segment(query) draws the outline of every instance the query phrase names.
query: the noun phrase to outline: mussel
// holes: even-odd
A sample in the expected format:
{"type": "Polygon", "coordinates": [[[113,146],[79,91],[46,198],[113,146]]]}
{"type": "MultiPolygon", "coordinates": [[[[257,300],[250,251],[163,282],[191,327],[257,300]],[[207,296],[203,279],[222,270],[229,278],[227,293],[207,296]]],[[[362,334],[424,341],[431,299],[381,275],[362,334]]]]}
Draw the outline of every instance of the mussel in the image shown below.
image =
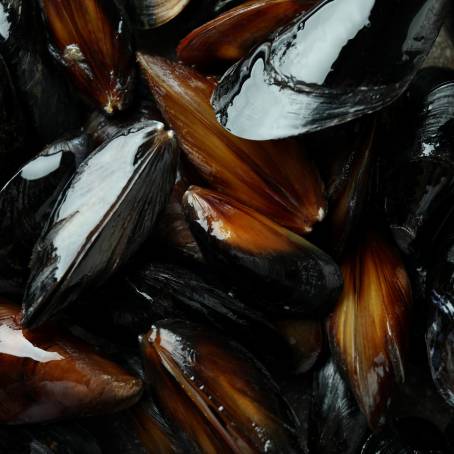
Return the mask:
{"type": "Polygon", "coordinates": [[[404,380],[404,358],[409,322],[409,316],[412,297],[411,286],[402,261],[392,245],[376,232],[368,232],[357,244],[344,259],[341,267],[344,279],[344,288],[338,304],[328,322],[331,347],[336,358],[346,375],[361,410],[367,418],[371,428],[375,428],[384,422],[384,414],[390,402],[393,384],[404,380]]]}
{"type": "Polygon", "coordinates": [[[260,43],[278,28],[288,23],[298,14],[314,6],[315,0],[300,1],[296,0],[254,0],[242,4],[218,16],[211,21],[194,30],[181,41],[177,49],[177,57],[187,65],[196,65],[202,68],[216,68],[219,64],[228,63],[233,63],[245,56],[255,45],[260,43]]]}
{"type": "Polygon", "coordinates": [[[30,123],[31,129],[27,134],[31,146],[35,146],[34,134],[38,138],[39,146],[44,146],[61,138],[64,134],[71,133],[82,125],[84,112],[79,101],[67,84],[63,74],[53,60],[48,51],[43,22],[36,2],[31,2],[27,0],[0,0],[0,30],[0,51],[8,64],[21,106],[23,107],[25,118],[30,123]]]}
{"type": "MultiPolygon", "coordinates": [[[[215,279],[207,273],[203,274],[203,270],[197,273],[180,266],[160,263],[149,263],[137,272],[130,273],[127,278],[135,293],[135,297],[140,299],[149,306],[148,314],[148,320],[155,321],[170,318],[179,318],[204,324],[223,331],[243,345],[253,353],[266,365],[274,370],[286,367],[290,361],[290,354],[289,349],[283,338],[263,314],[244,304],[236,298],[215,279]]],[[[306,335],[304,347],[308,357],[318,355],[312,350],[317,350],[321,343],[321,332],[317,333],[317,325],[313,327],[309,325],[304,327],[306,335]],[[313,347],[306,341],[313,337],[313,347]]],[[[301,351],[297,364],[303,368],[301,351]]],[[[306,366],[311,362],[311,358],[306,358],[306,366]]],[[[280,327],[290,330],[288,324],[280,327]]],[[[126,298],[131,302],[134,299],[130,296],[126,298]]]]}
{"type": "Polygon", "coordinates": [[[414,112],[413,117],[409,114],[409,127],[391,131],[398,141],[399,149],[391,148],[397,158],[388,158],[390,168],[386,181],[386,211],[392,233],[401,250],[407,254],[418,256],[424,255],[424,249],[428,240],[432,240],[441,223],[450,211],[454,197],[454,109],[452,105],[454,100],[454,71],[449,71],[439,68],[428,68],[419,73],[411,87],[404,105],[395,115],[399,114],[402,109],[406,112],[414,112]]]}
{"type": "Polygon", "coordinates": [[[71,417],[106,413],[123,409],[133,404],[139,399],[142,388],[141,380],[135,378],[114,363],[100,356],[87,344],[53,327],[47,327],[32,331],[22,330],[20,323],[20,309],[2,301],[0,307],[0,358],[2,373],[0,381],[0,390],[2,405],[0,411],[0,423],[13,424],[39,422],[71,417]]]}
{"type": "Polygon", "coordinates": [[[40,0],[51,38],[53,52],[65,67],[72,80],[89,101],[109,114],[124,110],[127,106],[133,91],[134,76],[132,51],[127,20],[115,1],[105,0],[87,0],[83,2],[72,0],[40,0]]]}
{"type": "MultiPolygon", "coordinates": [[[[435,260],[428,278],[429,282],[428,298],[430,311],[426,335],[426,342],[429,364],[433,380],[438,391],[449,405],[454,406],[454,342],[454,310],[453,306],[454,292],[454,267],[452,255],[453,248],[452,243],[452,232],[449,237],[445,237],[443,241],[435,249],[435,260]]],[[[448,225],[449,232],[450,230],[451,221],[448,225]]]]}
{"type": "Polygon", "coordinates": [[[25,121],[10,74],[5,62],[0,53],[0,157],[0,184],[3,185],[12,175],[18,166],[27,159],[27,155],[25,151],[25,141],[20,131],[25,121]]]}
{"type": "Polygon", "coordinates": [[[101,284],[134,254],[150,234],[157,216],[166,204],[175,180],[178,156],[172,131],[166,131],[162,123],[150,121],[138,124],[119,132],[114,138],[97,149],[85,160],[61,195],[48,225],[34,249],[30,265],[31,273],[23,301],[24,315],[23,322],[26,327],[36,326],[76,299],[87,286],[101,284]]]}
{"type": "Polygon", "coordinates": [[[0,191],[0,211],[2,215],[0,223],[0,290],[3,294],[22,293],[24,289],[29,273],[28,266],[33,248],[47,222],[55,203],[63,189],[89,151],[88,138],[83,134],[53,143],[47,147],[33,159],[28,162],[0,191]]]}
{"type": "Polygon", "coordinates": [[[275,223],[257,212],[219,193],[192,186],[186,193],[183,202],[184,209],[194,235],[206,259],[216,264],[224,264],[224,271],[236,276],[255,290],[262,292],[260,300],[265,309],[282,314],[294,313],[303,314],[322,314],[328,311],[339,295],[342,285],[342,278],[338,267],[328,255],[306,240],[275,223]]]}
{"type": "Polygon", "coordinates": [[[147,380],[165,414],[169,416],[175,427],[198,450],[205,452],[250,452],[291,453],[297,452],[294,416],[280,394],[279,389],[267,372],[249,353],[234,342],[202,326],[176,320],[168,320],[157,323],[141,341],[147,375],[147,380]]]}
{"type": "Polygon", "coordinates": [[[167,23],[181,13],[188,4],[190,0],[129,0],[130,5],[135,24],[138,28],[145,29],[149,29],[159,27],[167,23]]]}
{"type": "Polygon", "coordinates": [[[254,209],[278,223],[298,233],[307,233],[315,223],[322,220],[325,214],[326,204],[323,195],[323,188],[317,170],[296,141],[290,140],[275,142],[253,142],[237,138],[219,126],[210,105],[209,100],[215,84],[192,69],[162,58],[139,54],[139,61],[162,113],[175,132],[186,157],[212,188],[221,192],[254,209]]]}
{"type": "Polygon", "coordinates": [[[214,93],[212,101],[220,123],[232,133],[248,139],[263,140],[282,138],[327,128],[378,110],[391,103],[403,93],[429,52],[445,18],[448,0],[393,0],[385,3],[375,0],[323,0],[306,14],[302,14],[285,28],[276,32],[271,38],[253,50],[248,57],[231,67],[224,75],[214,93]]]}
{"type": "Polygon", "coordinates": [[[359,452],[368,431],[366,418],[362,415],[348,386],[332,358],[330,358],[314,375],[312,402],[309,419],[308,440],[309,452],[324,454],[355,454],[359,452]]]}

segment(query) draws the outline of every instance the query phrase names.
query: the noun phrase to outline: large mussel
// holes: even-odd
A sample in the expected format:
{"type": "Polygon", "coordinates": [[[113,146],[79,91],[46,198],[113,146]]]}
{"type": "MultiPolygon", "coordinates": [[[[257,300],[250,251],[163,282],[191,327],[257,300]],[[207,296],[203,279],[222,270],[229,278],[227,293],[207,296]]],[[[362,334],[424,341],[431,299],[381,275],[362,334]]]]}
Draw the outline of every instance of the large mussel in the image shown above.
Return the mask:
{"type": "Polygon", "coordinates": [[[270,39],[252,51],[248,57],[236,64],[227,71],[214,92],[213,102],[219,122],[231,132],[241,137],[258,140],[282,138],[321,129],[348,121],[379,109],[390,103],[403,93],[429,52],[445,19],[447,0],[394,0],[386,2],[375,0],[322,0],[309,13],[303,14],[282,30],[277,31],[270,39]]]}
{"type": "Polygon", "coordinates": [[[22,330],[20,323],[20,312],[18,308],[2,301],[0,308],[0,359],[2,371],[0,390],[2,405],[0,411],[0,422],[10,424],[27,423],[117,411],[134,404],[140,397],[142,386],[141,381],[135,378],[114,363],[100,356],[87,344],[53,327],[47,327],[32,331],[22,330]]]}
{"type": "Polygon", "coordinates": [[[145,29],[149,29],[159,27],[170,21],[183,11],[183,10],[188,4],[190,0],[129,0],[130,3],[135,24],[138,28],[145,29]]]}
{"type": "Polygon", "coordinates": [[[38,324],[76,299],[85,287],[103,282],[135,253],[151,232],[157,216],[166,204],[175,180],[178,155],[172,131],[166,131],[161,123],[150,121],[120,131],[114,138],[97,149],[83,162],[61,196],[47,227],[35,247],[31,263],[32,272],[24,298],[24,325],[29,326],[38,324]]]}
{"type": "Polygon", "coordinates": [[[397,252],[386,240],[376,233],[369,232],[344,259],[341,267],[344,278],[344,288],[337,307],[331,316],[329,322],[330,343],[336,357],[349,380],[350,385],[361,409],[367,418],[370,426],[374,428],[383,423],[384,414],[390,402],[393,383],[404,380],[404,354],[409,323],[409,313],[411,301],[411,286],[403,264],[397,252]]]}
{"type": "Polygon", "coordinates": [[[262,452],[276,453],[281,452],[292,453],[297,452],[294,416],[281,396],[277,386],[267,372],[249,353],[234,342],[202,326],[176,320],[168,320],[157,323],[147,335],[142,338],[142,346],[148,381],[164,413],[170,417],[178,431],[198,450],[205,452],[241,452],[245,453],[262,452]]]}
{"type": "Polygon", "coordinates": [[[22,294],[29,273],[28,266],[33,248],[47,222],[55,203],[63,189],[89,151],[87,135],[80,135],[56,142],[47,147],[33,159],[28,162],[0,191],[0,210],[2,214],[0,225],[0,292],[9,294],[14,293],[22,294]]]}
{"type": "Polygon", "coordinates": [[[275,221],[299,233],[305,233],[311,230],[313,224],[322,220],[325,214],[326,203],[322,192],[323,188],[317,170],[296,141],[290,140],[275,142],[253,142],[237,138],[221,128],[217,122],[209,102],[210,97],[215,85],[213,81],[206,78],[190,68],[158,57],[139,55],[139,61],[162,113],[175,132],[186,157],[201,175],[213,188],[230,196],[275,221]]]}
{"type": "Polygon", "coordinates": [[[132,53],[127,19],[123,15],[115,1],[103,0],[87,0],[83,2],[71,0],[41,0],[42,7],[52,40],[53,52],[67,69],[73,81],[87,98],[91,102],[109,114],[126,109],[132,94],[134,77],[132,53]]]}
{"type": "Polygon", "coordinates": [[[193,186],[185,193],[183,205],[192,230],[206,258],[215,263],[224,265],[224,271],[235,275],[253,289],[261,292],[261,303],[265,309],[283,314],[293,313],[306,314],[321,314],[326,312],[336,300],[342,287],[342,279],[338,267],[328,255],[301,237],[284,228],[257,212],[221,194],[193,186]]]}

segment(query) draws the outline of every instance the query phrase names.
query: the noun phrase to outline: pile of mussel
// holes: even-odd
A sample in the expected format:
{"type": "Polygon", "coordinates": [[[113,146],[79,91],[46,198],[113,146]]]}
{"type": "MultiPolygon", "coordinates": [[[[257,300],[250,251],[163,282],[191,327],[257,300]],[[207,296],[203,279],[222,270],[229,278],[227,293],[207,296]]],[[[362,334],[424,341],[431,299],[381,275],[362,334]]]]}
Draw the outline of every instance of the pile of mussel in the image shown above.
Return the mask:
{"type": "Polygon", "coordinates": [[[454,69],[424,65],[445,23],[448,35],[454,26],[449,0],[0,0],[0,445],[0,454],[190,453],[448,454],[454,451],[454,69]]]}

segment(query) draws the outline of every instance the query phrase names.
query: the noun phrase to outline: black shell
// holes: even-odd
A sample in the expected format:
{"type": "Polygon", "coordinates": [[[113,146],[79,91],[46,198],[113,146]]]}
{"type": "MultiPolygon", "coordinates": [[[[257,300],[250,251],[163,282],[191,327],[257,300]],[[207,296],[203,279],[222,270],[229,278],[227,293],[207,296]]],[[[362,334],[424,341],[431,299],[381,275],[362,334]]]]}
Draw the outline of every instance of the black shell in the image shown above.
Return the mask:
{"type": "Polygon", "coordinates": [[[35,247],[31,263],[31,275],[24,298],[24,324],[30,325],[41,323],[54,313],[75,300],[85,287],[101,284],[134,254],[150,234],[157,216],[166,204],[175,180],[178,154],[173,133],[163,129],[163,124],[151,121],[137,124],[118,133],[114,138],[97,149],[83,162],[59,199],[48,225],[35,247]]]}
{"type": "Polygon", "coordinates": [[[394,238],[402,251],[408,254],[424,255],[424,247],[430,246],[427,254],[431,254],[430,243],[450,210],[454,199],[454,72],[430,67],[420,72],[412,85],[402,106],[396,107],[395,117],[402,111],[407,119],[407,127],[402,127],[401,122],[395,118],[395,129],[389,133],[389,137],[393,137],[394,145],[390,145],[390,156],[387,164],[388,172],[384,185],[386,194],[385,205],[388,220],[394,238]]]}
{"type": "Polygon", "coordinates": [[[53,207],[61,192],[89,151],[88,140],[85,134],[53,143],[47,147],[33,159],[26,164],[5,186],[0,192],[0,211],[2,215],[0,221],[0,292],[5,293],[23,293],[29,272],[28,267],[33,248],[41,233],[49,219],[53,207]]]}
{"type": "Polygon", "coordinates": [[[214,93],[212,101],[220,123],[234,134],[248,139],[263,140],[287,137],[321,129],[348,121],[379,109],[392,102],[405,90],[432,47],[445,17],[448,0],[392,0],[384,2],[377,0],[323,0],[308,13],[300,16],[288,26],[276,32],[269,40],[252,51],[249,57],[235,65],[226,72],[214,93]]]}

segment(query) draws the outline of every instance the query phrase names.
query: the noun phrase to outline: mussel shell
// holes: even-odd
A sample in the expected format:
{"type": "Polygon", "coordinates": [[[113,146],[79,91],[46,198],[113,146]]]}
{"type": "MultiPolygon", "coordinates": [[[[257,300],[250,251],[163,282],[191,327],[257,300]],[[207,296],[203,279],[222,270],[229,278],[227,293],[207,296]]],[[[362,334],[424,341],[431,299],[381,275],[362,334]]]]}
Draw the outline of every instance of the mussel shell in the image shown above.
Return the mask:
{"type": "Polygon", "coordinates": [[[183,202],[183,206],[192,231],[207,260],[221,267],[222,272],[227,273],[234,277],[239,284],[243,283],[248,287],[260,293],[261,308],[283,315],[293,313],[310,315],[326,313],[337,299],[342,287],[342,278],[338,267],[328,255],[309,242],[249,208],[223,195],[192,186],[186,193],[183,202]]]}
{"type": "Polygon", "coordinates": [[[295,452],[295,421],[278,388],[269,375],[253,357],[236,343],[203,326],[176,320],[158,322],[142,340],[142,345],[148,380],[160,406],[181,432],[204,453],[216,448],[218,452],[238,451],[246,453],[259,452],[295,452]]]}
{"type": "Polygon", "coordinates": [[[209,22],[194,30],[181,41],[177,49],[177,57],[187,65],[196,65],[200,68],[207,69],[215,69],[220,66],[235,62],[243,57],[256,45],[260,43],[278,28],[290,22],[297,14],[309,9],[314,4],[313,0],[300,1],[296,0],[255,0],[243,4],[227,11],[209,22]]]}
{"type": "MultiPolygon", "coordinates": [[[[64,75],[53,61],[48,51],[43,24],[37,6],[37,2],[30,2],[26,0],[0,0],[0,22],[8,33],[0,34],[0,51],[3,55],[9,67],[26,120],[30,123],[32,130],[26,134],[32,140],[32,132],[40,141],[39,145],[44,146],[79,128],[82,124],[84,112],[78,99],[65,81],[64,75]]],[[[34,141],[30,140],[30,145],[35,145],[34,141]]]]}
{"type": "Polygon", "coordinates": [[[431,68],[424,70],[418,75],[410,89],[403,108],[409,113],[409,127],[399,131],[401,136],[398,148],[394,147],[393,151],[400,157],[397,161],[391,159],[388,165],[391,169],[386,181],[386,210],[391,230],[398,245],[403,252],[418,256],[424,255],[425,243],[430,242],[450,208],[454,199],[454,109],[452,105],[454,98],[454,71],[431,68]]]}
{"type": "Polygon", "coordinates": [[[312,401],[309,423],[309,452],[328,454],[354,454],[358,453],[365,439],[368,429],[366,419],[359,409],[347,383],[343,378],[333,359],[329,359],[322,368],[314,373],[314,379],[312,401]]]}
{"type": "Polygon", "coordinates": [[[40,0],[42,8],[50,35],[52,52],[64,66],[73,82],[90,103],[104,110],[108,115],[126,109],[130,101],[133,90],[134,78],[133,56],[130,38],[129,24],[122,11],[117,5],[115,1],[107,0],[87,0],[82,3],[74,0],[40,0]]]}
{"type": "Polygon", "coordinates": [[[157,216],[166,204],[175,180],[178,154],[172,132],[164,130],[161,122],[145,122],[124,130],[92,153],[82,164],[60,197],[49,223],[35,247],[30,266],[31,274],[24,298],[24,325],[29,326],[39,324],[75,300],[86,287],[99,285],[106,280],[135,253],[150,234],[157,216]]]}
{"type": "Polygon", "coordinates": [[[392,390],[395,382],[402,382],[405,376],[404,365],[404,358],[407,342],[410,309],[412,301],[411,286],[403,263],[393,245],[380,234],[368,231],[349,252],[343,260],[341,267],[344,278],[344,288],[337,307],[330,317],[328,325],[331,348],[337,361],[348,380],[360,408],[368,420],[369,426],[373,429],[384,423],[386,410],[391,402],[392,390]]]}
{"type": "Polygon", "coordinates": [[[10,74],[5,62],[0,53],[0,157],[0,163],[1,167],[0,176],[0,184],[2,185],[9,179],[20,164],[27,160],[27,154],[25,148],[25,141],[21,132],[25,121],[23,115],[10,74]]]}
{"type": "Polygon", "coordinates": [[[232,67],[224,75],[214,93],[212,100],[219,122],[235,135],[254,140],[264,140],[282,138],[322,129],[345,122],[380,109],[400,96],[408,85],[429,52],[445,19],[447,0],[414,0],[382,2],[375,0],[353,0],[346,2],[342,0],[322,0],[309,13],[301,15],[293,22],[250,53],[248,57],[232,67]]]}
{"type": "Polygon", "coordinates": [[[0,291],[7,294],[23,292],[29,272],[28,267],[33,248],[48,220],[52,209],[61,192],[72,176],[83,159],[87,156],[89,151],[88,140],[84,134],[51,144],[23,167],[0,191],[0,209],[2,216],[0,223],[0,291]]]}
{"type": "Polygon", "coordinates": [[[139,53],[138,59],[158,105],[167,121],[175,132],[185,157],[211,188],[235,199],[239,202],[254,209],[278,223],[298,233],[305,234],[312,230],[313,225],[322,220],[325,215],[326,203],[323,192],[323,186],[316,168],[297,140],[256,142],[239,139],[225,131],[217,122],[209,101],[215,83],[188,67],[161,58],[139,53]]]}
{"type": "Polygon", "coordinates": [[[88,344],[53,327],[47,327],[31,332],[22,329],[19,323],[20,316],[19,308],[9,305],[2,301],[0,308],[1,338],[1,349],[0,360],[3,372],[0,382],[0,390],[2,405],[0,412],[0,422],[13,424],[39,422],[57,419],[119,411],[135,403],[140,397],[142,385],[140,380],[135,378],[110,361],[98,355],[88,344]]]}
{"type": "Polygon", "coordinates": [[[190,0],[129,0],[131,13],[134,20],[134,25],[138,28],[146,30],[162,26],[173,19],[183,11],[188,4],[190,0]]]}
{"type": "Polygon", "coordinates": [[[128,274],[128,279],[135,292],[135,296],[148,304],[150,312],[149,320],[153,322],[169,318],[178,318],[200,323],[220,330],[240,343],[254,354],[266,365],[280,373],[290,364],[290,351],[284,339],[266,318],[262,314],[239,301],[207,274],[203,276],[202,271],[197,273],[176,265],[153,263],[145,266],[138,272],[128,274]]]}

